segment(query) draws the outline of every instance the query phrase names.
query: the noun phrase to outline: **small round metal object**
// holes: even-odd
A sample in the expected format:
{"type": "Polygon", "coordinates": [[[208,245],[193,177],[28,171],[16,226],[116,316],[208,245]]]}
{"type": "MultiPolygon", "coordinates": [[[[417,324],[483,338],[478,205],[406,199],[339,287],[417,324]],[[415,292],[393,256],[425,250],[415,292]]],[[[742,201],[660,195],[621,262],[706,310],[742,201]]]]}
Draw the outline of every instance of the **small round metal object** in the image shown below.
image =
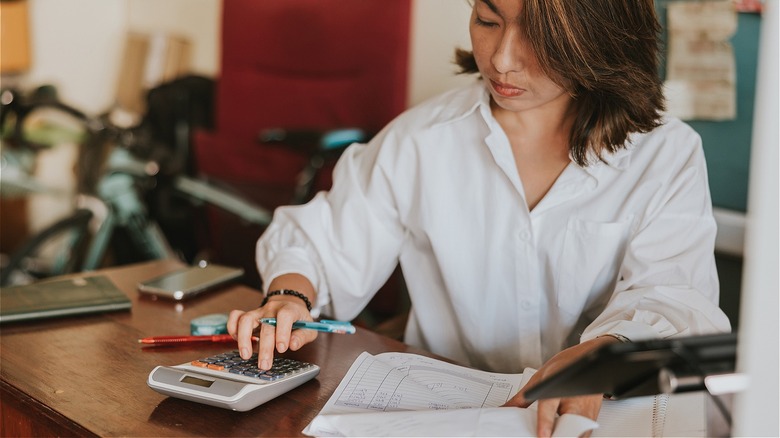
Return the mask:
{"type": "Polygon", "coordinates": [[[191,335],[206,335],[227,334],[227,324],[228,316],[225,314],[208,314],[191,320],[190,329],[191,327],[191,335]]]}

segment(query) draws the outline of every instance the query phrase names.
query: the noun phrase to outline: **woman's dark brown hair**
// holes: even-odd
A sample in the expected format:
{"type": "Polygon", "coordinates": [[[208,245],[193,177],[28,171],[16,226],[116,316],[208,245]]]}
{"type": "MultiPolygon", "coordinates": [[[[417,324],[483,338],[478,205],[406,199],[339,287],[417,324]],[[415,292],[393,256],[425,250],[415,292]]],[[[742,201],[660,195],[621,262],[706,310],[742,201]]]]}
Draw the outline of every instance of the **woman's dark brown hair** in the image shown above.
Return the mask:
{"type": "MultiPolygon", "coordinates": [[[[520,21],[544,73],[573,96],[577,114],[570,137],[570,150],[574,161],[582,167],[588,164],[590,151],[600,157],[603,151],[613,152],[624,147],[628,135],[633,132],[648,132],[659,125],[660,114],[664,109],[662,86],[658,73],[660,25],[656,16],[653,0],[520,0],[523,4],[520,21]]],[[[472,52],[457,48],[455,62],[460,68],[460,73],[479,73],[472,52]]]]}

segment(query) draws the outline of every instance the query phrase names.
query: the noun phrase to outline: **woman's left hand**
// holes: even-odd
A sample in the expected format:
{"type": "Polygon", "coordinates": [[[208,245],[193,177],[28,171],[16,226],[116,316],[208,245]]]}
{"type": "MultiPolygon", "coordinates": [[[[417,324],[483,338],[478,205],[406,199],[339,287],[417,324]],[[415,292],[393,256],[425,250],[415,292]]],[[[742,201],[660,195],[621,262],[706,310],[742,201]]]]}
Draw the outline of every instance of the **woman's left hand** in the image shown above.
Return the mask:
{"type": "MultiPolygon", "coordinates": [[[[538,412],[537,419],[537,436],[542,437],[548,437],[552,435],[556,414],[577,414],[595,420],[598,416],[603,397],[601,394],[593,395],[539,400],[537,407],[538,412]]],[[[589,352],[609,343],[620,342],[611,336],[603,336],[566,349],[555,355],[540,368],[529,381],[525,388],[530,388],[537,382],[545,377],[553,374],[575,361],[589,352]]],[[[523,389],[503,406],[514,406],[526,408],[532,403],[526,401],[523,389]]],[[[589,432],[583,436],[590,436],[589,432]]]]}

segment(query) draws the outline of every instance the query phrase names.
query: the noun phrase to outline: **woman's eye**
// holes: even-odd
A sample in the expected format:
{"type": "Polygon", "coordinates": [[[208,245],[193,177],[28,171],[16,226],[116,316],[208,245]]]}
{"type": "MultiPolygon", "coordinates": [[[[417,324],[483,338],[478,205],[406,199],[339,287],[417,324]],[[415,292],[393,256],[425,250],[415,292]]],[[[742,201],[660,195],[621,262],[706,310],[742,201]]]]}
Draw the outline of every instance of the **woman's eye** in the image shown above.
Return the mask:
{"type": "Polygon", "coordinates": [[[496,27],[499,25],[498,24],[494,22],[486,21],[477,16],[475,19],[475,24],[485,27],[496,27]]]}

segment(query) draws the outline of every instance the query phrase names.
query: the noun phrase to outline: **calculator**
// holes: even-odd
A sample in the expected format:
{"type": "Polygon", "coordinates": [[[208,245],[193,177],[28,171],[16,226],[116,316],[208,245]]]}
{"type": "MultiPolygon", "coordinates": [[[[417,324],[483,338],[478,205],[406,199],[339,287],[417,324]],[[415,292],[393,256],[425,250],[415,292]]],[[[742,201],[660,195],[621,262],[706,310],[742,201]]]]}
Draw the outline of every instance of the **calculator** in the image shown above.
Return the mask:
{"type": "Polygon", "coordinates": [[[257,352],[248,360],[242,359],[237,351],[232,351],[174,366],[156,366],[148,376],[147,384],[150,388],[160,393],[173,397],[236,411],[248,411],[312,379],[319,374],[320,368],[314,364],[281,357],[274,357],[272,368],[266,371],[261,370],[257,367],[258,359],[257,352]]]}

